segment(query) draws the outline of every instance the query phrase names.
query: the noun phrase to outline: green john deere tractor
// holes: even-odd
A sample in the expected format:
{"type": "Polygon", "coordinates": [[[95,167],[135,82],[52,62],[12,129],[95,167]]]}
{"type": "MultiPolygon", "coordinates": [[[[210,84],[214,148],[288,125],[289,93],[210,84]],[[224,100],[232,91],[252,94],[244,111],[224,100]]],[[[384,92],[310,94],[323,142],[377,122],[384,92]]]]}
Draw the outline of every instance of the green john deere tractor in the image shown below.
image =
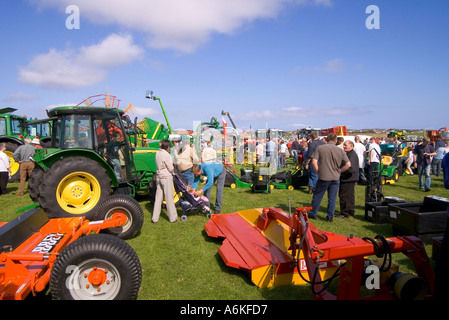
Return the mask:
{"type": "Polygon", "coordinates": [[[19,163],[15,162],[13,158],[13,153],[19,146],[24,144],[23,140],[25,135],[26,135],[23,124],[27,121],[24,117],[12,114],[12,112],[17,111],[17,109],[8,107],[0,109],[0,142],[6,143],[6,149],[5,154],[10,158],[11,176],[11,181],[19,181],[19,163]]]}
{"type": "Polygon", "coordinates": [[[157,146],[143,147],[133,146],[130,142],[130,137],[134,137],[140,132],[123,111],[117,108],[85,106],[68,106],[51,109],[47,113],[52,125],[52,134],[50,147],[45,149],[37,149],[34,157],[35,168],[29,180],[29,193],[32,199],[40,204],[50,218],[55,217],[85,216],[91,220],[98,205],[111,194],[124,194],[132,196],[139,194],[147,194],[150,182],[156,170],[155,161],[155,155],[158,150],[157,146]]]}

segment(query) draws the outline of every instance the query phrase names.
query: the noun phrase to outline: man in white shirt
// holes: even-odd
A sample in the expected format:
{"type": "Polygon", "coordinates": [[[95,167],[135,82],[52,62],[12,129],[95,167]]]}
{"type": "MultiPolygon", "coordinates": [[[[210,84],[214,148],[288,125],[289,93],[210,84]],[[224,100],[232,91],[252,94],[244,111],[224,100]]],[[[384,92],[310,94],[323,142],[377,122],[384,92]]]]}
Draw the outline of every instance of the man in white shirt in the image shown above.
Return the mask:
{"type": "Polygon", "coordinates": [[[379,170],[379,166],[381,159],[381,153],[380,146],[375,142],[375,138],[371,137],[373,138],[370,138],[370,143],[368,149],[368,182],[371,183],[372,176],[373,172],[377,171],[379,170]]]}
{"type": "Polygon", "coordinates": [[[265,162],[265,152],[264,141],[262,140],[263,141],[259,141],[256,147],[256,149],[257,163],[264,162],[265,162]]]}
{"type": "Polygon", "coordinates": [[[366,147],[361,142],[361,140],[359,136],[354,137],[355,144],[354,142],[354,147],[353,149],[357,155],[359,160],[359,176],[360,180],[364,182],[366,181],[366,177],[364,173],[365,163],[365,157],[366,147]]]}

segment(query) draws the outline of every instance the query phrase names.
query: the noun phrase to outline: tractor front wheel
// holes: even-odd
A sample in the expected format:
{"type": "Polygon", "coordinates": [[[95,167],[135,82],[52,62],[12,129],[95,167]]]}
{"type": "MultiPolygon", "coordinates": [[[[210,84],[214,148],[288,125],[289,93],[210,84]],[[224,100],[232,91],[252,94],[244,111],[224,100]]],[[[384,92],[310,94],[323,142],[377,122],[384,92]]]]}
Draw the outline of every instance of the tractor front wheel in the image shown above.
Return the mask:
{"type": "Polygon", "coordinates": [[[100,202],[106,199],[113,192],[110,186],[111,181],[105,169],[97,162],[88,158],[78,157],[69,157],[55,163],[45,173],[42,179],[39,195],[39,202],[49,218],[55,218],[79,216],[84,216],[91,221],[96,209],[100,202]]]}
{"type": "Polygon", "coordinates": [[[144,214],[141,206],[135,199],[127,195],[112,195],[99,205],[94,215],[94,221],[111,219],[114,214],[118,212],[122,213],[127,217],[126,223],[122,226],[103,230],[102,232],[117,236],[118,237],[125,240],[133,238],[139,233],[143,225],[144,219],[144,214]]]}
{"type": "Polygon", "coordinates": [[[103,234],[96,234],[83,237],[69,244],[58,256],[52,268],[50,280],[50,289],[53,300],[136,300],[142,277],[141,265],[137,255],[130,245],[115,236],[103,234]]]}

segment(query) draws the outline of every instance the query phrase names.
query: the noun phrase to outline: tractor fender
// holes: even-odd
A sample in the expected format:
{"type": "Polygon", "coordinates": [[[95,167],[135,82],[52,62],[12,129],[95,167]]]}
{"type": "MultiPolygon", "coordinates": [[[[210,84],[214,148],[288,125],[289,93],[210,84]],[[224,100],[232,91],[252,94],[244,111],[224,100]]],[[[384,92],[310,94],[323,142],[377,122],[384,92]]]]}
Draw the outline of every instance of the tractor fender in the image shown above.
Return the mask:
{"type": "Polygon", "coordinates": [[[146,172],[155,173],[157,169],[156,166],[155,160],[155,156],[158,150],[159,149],[151,148],[137,148],[133,153],[134,162],[136,167],[136,171],[141,172],[146,172]]]}
{"type": "Polygon", "coordinates": [[[46,149],[42,152],[46,155],[44,156],[40,155],[34,157],[35,164],[41,167],[44,172],[48,170],[55,162],[68,158],[73,157],[85,157],[89,159],[93,160],[99,163],[106,171],[108,175],[111,180],[111,187],[117,187],[119,183],[115,175],[112,167],[102,156],[95,152],[91,150],[81,149],[69,149],[65,150],[57,149],[46,149]]]}
{"type": "Polygon", "coordinates": [[[5,143],[10,142],[14,143],[18,145],[23,145],[24,143],[24,141],[18,138],[14,137],[0,137],[0,143],[5,142],[5,143]]]}

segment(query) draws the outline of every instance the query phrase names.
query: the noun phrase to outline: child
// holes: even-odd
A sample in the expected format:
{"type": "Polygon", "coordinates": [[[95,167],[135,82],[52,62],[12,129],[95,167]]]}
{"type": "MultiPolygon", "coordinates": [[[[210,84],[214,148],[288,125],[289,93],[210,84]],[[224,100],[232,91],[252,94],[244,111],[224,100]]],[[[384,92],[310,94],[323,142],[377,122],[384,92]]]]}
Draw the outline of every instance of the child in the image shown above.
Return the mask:
{"type": "Polygon", "coordinates": [[[189,184],[186,188],[186,191],[194,196],[194,199],[197,201],[202,201],[202,202],[207,204],[209,201],[207,197],[203,195],[204,196],[195,197],[194,194],[195,189],[191,186],[189,184]]]}
{"type": "Polygon", "coordinates": [[[408,149],[408,154],[405,161],[406,167],[406,173],[410,175],[414,175],[413,170],[411,167],[414,162],[414,155],[413,150],[414,150],[413,146],[410,146],[408,149]]]}

